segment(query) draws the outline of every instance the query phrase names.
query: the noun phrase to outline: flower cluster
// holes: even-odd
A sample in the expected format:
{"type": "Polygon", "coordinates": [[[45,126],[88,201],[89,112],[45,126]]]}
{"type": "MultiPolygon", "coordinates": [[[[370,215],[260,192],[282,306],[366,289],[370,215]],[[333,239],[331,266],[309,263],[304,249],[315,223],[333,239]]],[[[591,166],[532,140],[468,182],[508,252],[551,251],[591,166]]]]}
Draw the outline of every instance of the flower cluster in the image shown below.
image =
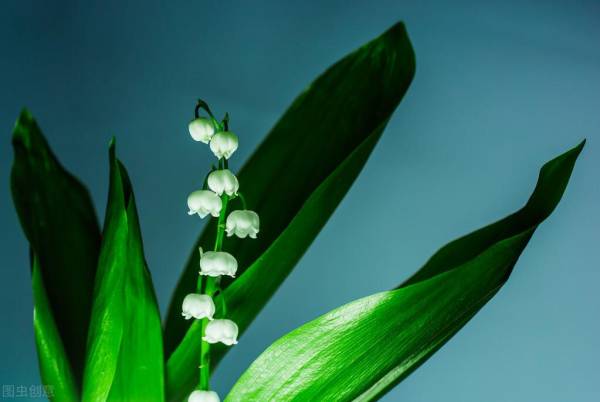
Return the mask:
{"type": "MultiPolygon", "coordinates": [[[[195,140],[209,145],[210,149],[218,160],[218,168],[213,168],[206,178],[203,188],[192,192],[187,198],[188,215],[197,215],[201,218],[211,216],[219,219],[218,223],[214,250],[205,252],[200,248],[199,274],[203,280],[198,282],[197,293],[187,294],[182,303],[182,316],[187,320],[192,319],[203,320],[202,351],[208,350],[208,344],[222,343],[229,346],[237,344],[238,328],[235,322],[226,318],[215,318],[216,308],[213,298],[218,291],[224,307],[225,301],[219,288],[221,276],[235,277],[238,266],[236,258],[228,252],[222,251],[222,243],[225,232],[227,237],[236,236],[240,238],[256,238],[259,231],[259,217],[257,213],[246,209],[245,201],[239,190],[238,178],[227,168],[229,159],[238,148],[239,141],[237,136],[228,129],[228,115],[221,123],[216,120],[205,103],[200,100],[196,109],[196,118],[189,123],[190,136],[195,140]],[[243,209],[234,210],[226,217],[228,202],[240,197],[243,209]],[[210,116],[206,118],[198,115],[199,107],[204,108],[210,116]]],[[[220,402],[219,396],[215,392],[208,389],[208,379],[208,369],[201,361],[200,389],[193,391],[188,398],[188,402],[220,402]]],[[[225,306],[219,314],[225,314],[225,306]]]]}

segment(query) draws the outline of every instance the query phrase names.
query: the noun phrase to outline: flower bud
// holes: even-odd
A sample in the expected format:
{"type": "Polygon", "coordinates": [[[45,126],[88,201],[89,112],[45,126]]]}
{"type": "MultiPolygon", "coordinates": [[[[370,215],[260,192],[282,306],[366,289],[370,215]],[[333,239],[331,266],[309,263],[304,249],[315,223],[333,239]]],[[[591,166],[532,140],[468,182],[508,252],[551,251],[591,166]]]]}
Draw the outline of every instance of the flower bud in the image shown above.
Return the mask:
{"type": "Polygon", "coordinates": [[[237,343],[238,327],[233,321],[226,319],[216,319],[208,323],[205,330],[205,335],[202,339],[207,342],[212,344],[220,342],[226,345],[230,346],[237,343]]]}
{"type": "Polygon", "coordinates": [[[207,295],[195,294],[188,294],[184,299],[182,305],[182,315],[187,320],[192,318],[199,319],[207,318],[212,321],[215,310],[215,305],[211,297],[207,295]]]}
{"type": "Polygon", "coordinates": [[[228,215],[226,222],[226,231],[228,237],[235,235],[241,238],[248,236],[251,238],[256,238],[256,235],[259,231],[259,217],[256,212],[249,210],[235,210],[228,215]]]}
{"type": "Polygon", "coordinates": [[[220,399],[217,393],[213,391],[195,390],[190,394],[188,398],[188,402],[220,402],[220,399]]]}
{"type": "Polygon", "coordinates": [[[237,136],[233,133],[228,131],[223,131],[215,134],[212,138],[210,142],[210,148],[214,155],[219,159],[223,157],[229,159],[233,153],[237,150],[239,141],[237,136]]]}
{"type": "Polygon", "coordinates": [[[209,251],[204,253],[201,252],[200,263],[200,275],[205,275],[215,277],[225,275],[232,277],[234,277],[238,267],[236,259],[230,253],[219,251],[209,251]]]}
{"type": "Polygon", "coordinates": [[[188,197],[187,202],[189,210],[188,214],[192,215],[197,213],[202,219],[209,214],[215,217],[219,216],[222,206],[221,198],[213,192],[208,190],[199,190],[191,193],[188,197]]]}
{"type": "Polygon", "coordinates": [[[239,184],[238,180],[228,168],[223,170],[216,170],[210,173],[207,180],[208,187],[213,191],[220,196],[224,193],[230,196],[237,193],[239,188],[239,184]]]}
{"type": "Polygon", "coordinates": [[[188,127],[191,136],[195,141],[199,141],[208,144],[215,132],[214,126],[211,120],[207,118],[200,117],[195,119],[190,122],[188,127]]]}

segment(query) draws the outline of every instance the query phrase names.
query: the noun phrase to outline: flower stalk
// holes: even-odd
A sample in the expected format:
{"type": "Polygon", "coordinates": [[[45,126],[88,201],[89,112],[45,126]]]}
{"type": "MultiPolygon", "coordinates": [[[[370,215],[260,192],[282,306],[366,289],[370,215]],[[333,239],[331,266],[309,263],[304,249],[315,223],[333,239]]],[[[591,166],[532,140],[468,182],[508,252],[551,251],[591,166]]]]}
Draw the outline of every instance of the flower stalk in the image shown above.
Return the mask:
{"type": "MultiPolygon", "coordinates": [[[[199,373],[199,389],[206,391],[210,390],[210,343],[203,340],[201,342],[199,373]]],[[[229,197],[226,193],[221,196],[222,206],[216,228],[214,251],[219,252],[222,250],[225,227],[224,223],[226,215],[229,197]]],[[[220,277],[216,277],[206,276],[205,283],[205,290],[202,289],[203,276],[198,276],[198,293],[202,293],[207,295],[213,297],[220,286],[220,277]]],[[[201,333],[204,338],[206,335],[206,330],[209,320],[205,317],[202,321],[202,329],[201,333]]],[[[222,302],[226,303],[223,296],[221,295],[222,302]]]]}
{"type": "Polygon", "coordinates": [[[196,286],[196,293],[187,295],[182,304],[182,316],[186,319],[194,318],[200,320],[202,339],[200,339],[199,378],[197,389],[189,395],[188,402],[220,402],[219,396],[215,392],[210,390],[210,354],[211,344],[220,343],[230,346],[237,344],[238,330],[237,324],[227,318],[227,306],[221,287],[221,276],[225,275],[235,277],[238,267],[238,263],[235,257],[223,250],[225,234],[229,237],[234,235],[240,238],[255,238],[259,230],[259,216],[253,211],[247,210],[246,201],[239,191],[239,183],[237,178],[228,168],[228,160],[237,149],[239,142],[238,138],[234,133],[229,131],[229,117],[227,113],[221,123],[217,121],[205,101],[199,100],[194,112],[195,119],[188,126],[192,139],[207,144],[217,159],[217,166],[212,165],[210,172],[206,175],[202,189],[192,192],[188,198],[188,215],[197,215],[201,218],[208,217],[217,217],[214,247],[212,251],[205,252],[200,248],[200,268],[196,286]],[[239,196],[243,209],[228,211],[229,202],[239,196]],[[221,299],[220,309],[215,319],[215,307],[214,298],[218,295],[221,299]],[[209,117],[200,116],[201,109],[207,112],[209,117]]]}

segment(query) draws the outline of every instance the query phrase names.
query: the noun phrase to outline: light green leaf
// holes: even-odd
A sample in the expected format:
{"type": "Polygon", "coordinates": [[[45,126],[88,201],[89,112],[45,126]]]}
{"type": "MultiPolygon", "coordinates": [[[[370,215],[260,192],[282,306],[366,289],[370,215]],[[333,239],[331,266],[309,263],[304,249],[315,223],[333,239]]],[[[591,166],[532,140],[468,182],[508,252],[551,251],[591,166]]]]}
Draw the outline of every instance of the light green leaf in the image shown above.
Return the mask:
{"type": "Polygon", "coordinates": [[[51,388],[54,401],[78,401],[79,396],[69,361],[68,361],[60,335],[56,327],[42,279],[39,261],[36,256],[32,254],[32,286],[34,302],[34,312],[33,321],[40,373],[43,383],[51,388]]]}
{"type": "MultiPolygon", "coordinates": [[[[41,367],[59,364],[62,368],[72,367],[72,372],[64,371],[65,383],[70,382],[72,376],[78,389],[81,384],[88,327],[91,309],[93,284],[100,244],[100,233],[93,205],[86,189],[80,182],[64,169],[53,154],[35,121],[27,110],[23,110],[15,126],[12,140],[15,156],[11,174],[11,188],[14,202],[20,221],[33,253],[37,260],[37,272],[33,272],[34,297],[39,297],[34,307],[43,314],[35,324],[38,347],[61,343],[61,347],[49,347],[38,351],[41,367]],[[47,334],[55,339],[40,339],[47,334]],[[39,305],[42,301],[48,305],[39,305]]],[[[56,377],[45,377],[46,370],[42,370],[42,381],[58,390],[63,386],[53,381],[63,381],[56,377]]]]}
{"type": "Polygon", "coordinates": [[[537,186],[525,207],[513,215],[452,242],[441,249],[407,282],[395,290],[384,292],[355,301],[330,312],[296,329],[278,340],[263,353],[240,378],[225,401],[289,401],[293,400],[354,401],[369,401],[376,400],[415,369],[437,350],[465,324],[505,283],[518,259],[537,227],[556,207],[565,189],[576,160],[584,144],[582,144],[549,162],[542,168],[537,186]]]}
{"type": "Polygon", "coordinates": [[[94,294],[94,298],[83,387],[83,401],[164,401],[164,372],[161,324],[151,278],[146,265],[133,191],[125,167],[116,159],[114,141],[110,147],[110,187],[94,294]]]}
{"type": "MultiPolygon", "coordinates": [[[[382,35],[349,55],[331,67],[297,98],[239,173],[240,186],[249,208],[255,210],[261,218],[261,231],[257,240],[227,238],[223,248],[234,255],[239,263],[238,279],[225,282],[228,310],[243,332],[287,276],[320,231],[356,178],[408,87],[414,74],[414,55],[403,24],[397,24],[382,35]]],[[[196,380],[199,350],[199,325],[182,320],[180,314],[181,301],[186,294],[195,290],[198,267],[197,247],[212,245],[215,228],[213,219],[197,242],[172,300],[165,330],[167,352],[172,352],[167,365],[168,400],[179,400],[192,390],[196,380]]],[[[211,348],[213,365],[217,363],[225,352],[225,347],[211,348]]]]}

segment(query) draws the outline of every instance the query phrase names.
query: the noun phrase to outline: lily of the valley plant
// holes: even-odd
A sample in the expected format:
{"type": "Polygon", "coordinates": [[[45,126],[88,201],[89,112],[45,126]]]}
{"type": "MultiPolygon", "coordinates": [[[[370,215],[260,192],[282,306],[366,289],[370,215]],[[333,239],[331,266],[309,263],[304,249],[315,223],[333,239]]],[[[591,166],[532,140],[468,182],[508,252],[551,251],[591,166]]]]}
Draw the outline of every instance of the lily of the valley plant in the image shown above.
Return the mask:
{"type": "MultiPolygon", "coordinates": [[[[239,189],[239,181],[228,168],[228,160],[238,148],[238,137],[228,129],[228,115],[219,123],[214,117],[207,104],[201,99],[196,106],[195,117],[189,124],[189,133],[194,140],[210,145],[210,149],[217,159],[217,167],[212,169],[207,176],[202,189],[192,192],[188,198],[189,215],[197,214],[202,218],[211,215],[218,218],[213,251],[204,252],[199,248],[199,261],[200,268],[196,291],[185,296],[182,306],[182,315],[187,319],[193,318],[202,321],[202,338],[200,344],[199,389],[193,391],[187,400],[191,402],[215,402],[220,400],[216,392],[209,390],[210,344],[221,343],[228,346],[236,344],[239,330],[235,322],[225,317],[214,319],[215,307],[213,296],[221,291],[221,276],[235,277],[238,267],[238,263],[234,256],[223,250],[223,235],[256,238],[259,231],[259,218],[257,213],[247,209],[243,196],[239,189]],[[243,209],[228,212],[228,205],[237,198],[241,200],[243,209]],[[201,107],[209,114],[208,118],[198,116],[201,107]]],[[[221,297],[223,305],[221,312],[226,315],[226,299],[221,297]]]]}
{"type": "Polygon", "coordinates": [[[240,171],[234,172],[228,166],[239,145],[239,137],[229,129],[229,116],[217,120],[206,103],[199,100],[189,126],[190,146],[215,157],[213,166],[196,178],[199,187],[191,189],[186,203],[190,217],[207,222],[191,250],[164,321],[160,317],[151,276],[146,264],[133,187],[124,165],[117,159],[115,141],[109,143],[109,196],[101,230],[87,188],[58,162],[31,114],[25,110],[18,119],[12,139],[15,152],[11,183],[14,202],[30,248],[34,315],[33,322],[42,383],[52,387],[53,401],[191,401],[195,402],[236,401],[376,401],[442,347],[504,284],[536,229],[558,206],[584,142],[544,164],[531,197],[519,211],[443,246],[413,276],[378,293],[349,303],[303,325],[274,342],[247,369],[225,396],[210,388],[210,376],[230,347],[244,347],[242,335],[315,239],[357,177],[412,80],[415,69],[414,54],[403,25],[399,24],[339,61],[322,74],[295,100],[240,171]]]}

